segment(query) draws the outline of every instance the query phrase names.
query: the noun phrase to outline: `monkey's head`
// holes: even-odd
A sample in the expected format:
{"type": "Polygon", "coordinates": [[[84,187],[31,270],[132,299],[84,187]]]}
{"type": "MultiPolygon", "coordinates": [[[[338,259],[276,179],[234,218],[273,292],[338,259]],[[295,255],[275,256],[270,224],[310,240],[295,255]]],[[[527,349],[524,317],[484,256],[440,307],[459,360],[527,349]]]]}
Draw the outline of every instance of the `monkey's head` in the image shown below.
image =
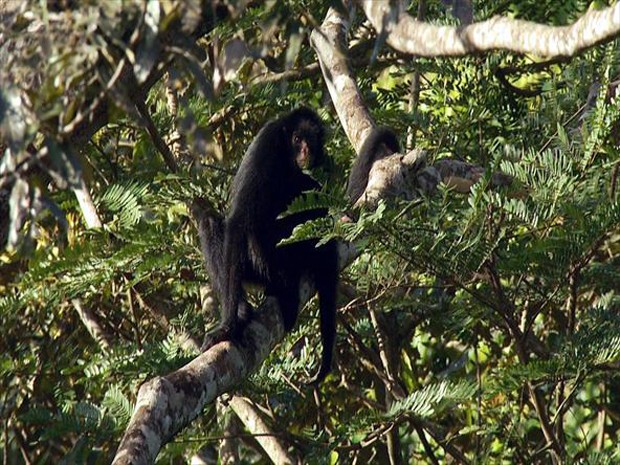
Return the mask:
{"type": "Polygon", "coordinates": [[[287,127],[295,163],[301,169],[311,169],[324,163],[325,157],[323,146],[324,131],[323,124],[317,114],[308,108],[303,107],[293,111],[288,117],[288,122],[287,127]]]}

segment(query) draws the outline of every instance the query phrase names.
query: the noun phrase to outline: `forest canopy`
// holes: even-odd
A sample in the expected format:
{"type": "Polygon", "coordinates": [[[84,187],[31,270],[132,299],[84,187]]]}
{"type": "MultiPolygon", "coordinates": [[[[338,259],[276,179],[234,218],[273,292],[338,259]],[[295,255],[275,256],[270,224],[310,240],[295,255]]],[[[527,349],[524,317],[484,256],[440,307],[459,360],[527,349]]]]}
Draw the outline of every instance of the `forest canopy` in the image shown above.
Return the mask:
{"type": "MultiPolygon", "coordinates": [[[[618,180],[620,165],[620,4],[612,1],[541,1],[472,2],[468,0],[259,2],[236,0],[0,1],[0,340],[0,447],[4,464],[301,463],[611,464],[620,462],[620,215],[618,180]],[[292,201],[288,215],[320,209],[328,214],[300,225],[283,244],[313,239],[318,244],[336,243],[340,262],[333,369],[320,386],[306,384],[321,362],[319,304],[311,278],[300,279],[302,308],[294,329],[286,334],[278,306],[264,288],[247,291],[255,311],[241,341],[227,341],[199,351],[205,332],[216,324],[221,304],[203,260],[192,204],[199,197],[215,215],[225,215],[231,202],[230,186],[249,145],[266,123],[302,106],[314,110],[325,128],[326,165],[311,172],[321,189],[292,201]],[[394,132],[399,146],[373,165],[359,199],[347,196],[347,181],[354,161],[376,127],[394,132]]],[[[266,183],[284,183],[274,175],[266,183]]]]}

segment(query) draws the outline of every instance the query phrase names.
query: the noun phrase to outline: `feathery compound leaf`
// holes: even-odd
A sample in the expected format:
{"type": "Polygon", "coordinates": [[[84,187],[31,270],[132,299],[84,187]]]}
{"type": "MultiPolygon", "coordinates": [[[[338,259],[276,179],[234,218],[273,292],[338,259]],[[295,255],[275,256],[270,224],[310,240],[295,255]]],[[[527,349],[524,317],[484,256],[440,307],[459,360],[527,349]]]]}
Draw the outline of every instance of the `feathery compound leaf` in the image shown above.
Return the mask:
{"type": "Polygon", "coordinates": [[[113,385],[110,389],[108,389],[102,402],[102,407],[106,408],[115,420],[118,425],[125,425],[129,420],[133,411],[133,406],[131,402],[123,392],[121,388],[117,385],[113,385]]]}
{"type": "Polygon", "coordinates": [[[471,400],[477,389],[475,384],[466,380],[462,380],[457,382],[444,381],[434,384],[427,385],[422,389],[411,394],[404,399],[394,402],[385,416],[389,418],[395,418],[405,413],[412,414],[421,417],[427,417],[438,414],[445,410],[457,404],[471,400]]]}
{"type": "Polygon", "coordinates": [[[130,183],[112,184],[101,197],[101,203],[118,215],[118,218],[121,228],[129,228],[135,225],[140,221],[143,211],[140,202],[148,193],[149,185],[144,182],[128,182],[130,183]]]}
{"type": "Polygon", "coordinates": [[[328,209],[334,205],[334,198],[326,193],[323,192],[309,191],[295,198],[285,211],[278,216],[281,218],[297,213],[318,209],[328,209]]]}
{"type": "MultiPolygon", "coordinates": [[[[290,237],[282,240],[278,243],[278,246],[289,244],[309,239],[323,237],[326,232],[331,230],[333,226],[333,220],[328,217],[322,217],[314,220],[311,220],[295,227],[290,237]]],[[[320,245],[331,238],[327,237],[316,245],[320,245]]]]}

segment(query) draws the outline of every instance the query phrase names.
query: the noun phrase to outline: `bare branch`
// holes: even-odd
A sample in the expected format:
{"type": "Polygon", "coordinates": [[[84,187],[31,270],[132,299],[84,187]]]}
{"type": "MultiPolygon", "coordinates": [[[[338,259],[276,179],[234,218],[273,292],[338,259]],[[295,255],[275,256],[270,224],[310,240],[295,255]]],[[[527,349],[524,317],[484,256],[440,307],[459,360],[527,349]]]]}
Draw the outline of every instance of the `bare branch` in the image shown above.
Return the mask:
{"type": "Polygon", "coordinates": [[[438,26],[418,21],[406,13],[403,2],[379,2],[371,0],[358,0],[366,15],[378,32],[387,33],[386,42],[395,49],[401,52],[419,56],[431,57],[446,56],[462,56],[473,53],[494,50],[505,50],[525,54],[532,54],[544,57],[569,57],[600,43],[609,41],[620,35],[620,3],[601,10],[590,10],[574,23],[567,26],[548,26],[527,21],[496,16],[490,19],[463,27],[438,26]]]}
{"type": "Polygon", "coordinates": [[[163,139],[150,115],[149,111],[144,100],[140,96],[136,95],[133,98],[134,104],[138,112],[143,119],[145,128],[151,137],[153,143],[162,156],[167,166],[171,172],[175,173],[179,171],[177,162],[170,148],[163,139]]]}
{"type": "Polygon", "coordinates": [[[276,438],[270,435],[272,434],[271,430],[261,417],[252,404],[245,398],[238,396],[234,396],[229,403],[244,424],[255,434],[261,435],[261,445],[274,464],[292,465],[300,462],[297,459],[293,458],[276,438]]]}
{"type": "Polygon", "coordinates": [[[79,181],[79,187],[73,189],[75,195],[77,199],[87,226],[87,228],[102,228],[102,222],[98,214],[89,190],[83,177],[80,174],[79,181]]]}
{"type": "Polygon", "coordinates": [[[76,298],[71,301],[82,322],[95,341],[99,343],[104,350],[108,350],[111,346],[112,337],[105,331],[103,329],[99,323],[99,320],[96,314],[89,308],[85,308],[82,304],[81,300],[76,298]]]}
{"type": "Polygon", "coordinates": [[[312,45],[317,54],[323,75],[335,108],[344,129],[353,146],[358,152],[364,140],[374,123],[363,101],[352,72],[347,61],[346,46],[346,36],[349,26],[349,19],[334,8],[330,8],[320,28],[313,30],[310,37],[312,45]]]}

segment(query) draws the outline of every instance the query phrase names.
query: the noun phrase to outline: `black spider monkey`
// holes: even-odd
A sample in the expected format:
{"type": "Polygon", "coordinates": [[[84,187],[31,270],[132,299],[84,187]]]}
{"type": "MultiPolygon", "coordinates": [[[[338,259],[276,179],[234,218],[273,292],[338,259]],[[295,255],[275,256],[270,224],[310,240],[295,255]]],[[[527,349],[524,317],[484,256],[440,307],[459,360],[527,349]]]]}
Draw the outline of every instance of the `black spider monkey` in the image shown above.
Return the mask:
{"type": "Polygon", "coordinates": [[[396,135],[393,130],[387,127],[382,126],[378,127],[374,127],[369,135],[365,140],[352,166],[348,181],[347,194],[353,204],[361,197],[365,190],[368,183],[369,173],[374,162],[393,154],[400,152],[400,146],[396,135]]]}
{"type": "Polygon", "coordinates": [[[250,282],[265,286],[265,295],[277,297],[286,332],[291,331],[296,321],[299,309],[299,288],[302,277],[306,276],[312,279],[319,295],[320,305],[320,324],[323,349],[320,367],[312,382],[317,383],[323,380],[331,368],[336,329],[336,295],[338,279],[338,256],[336,243],[332,241],[318,247],[316,238],[276,247],[280,240],[289,236],[297,225],[327,215],[327,209],[316,209],[279,217],[294,199],[306,191],[320,189],[320,184],[302,171],[323,164],[326,158],[323,147],[324,127],[315,111],[302,107],[266,124],[251,143],[233,180],[229,211],[224,219],[209,209],[201,198],[195,201],[192,210],[197,220],[201,247],[214,291],[218,294],[222,308],[220,325],[204,337],[203,351],[224,340],[238,340],[251,315],[252,308],[245,297],[241,283],[250,282]]]}

